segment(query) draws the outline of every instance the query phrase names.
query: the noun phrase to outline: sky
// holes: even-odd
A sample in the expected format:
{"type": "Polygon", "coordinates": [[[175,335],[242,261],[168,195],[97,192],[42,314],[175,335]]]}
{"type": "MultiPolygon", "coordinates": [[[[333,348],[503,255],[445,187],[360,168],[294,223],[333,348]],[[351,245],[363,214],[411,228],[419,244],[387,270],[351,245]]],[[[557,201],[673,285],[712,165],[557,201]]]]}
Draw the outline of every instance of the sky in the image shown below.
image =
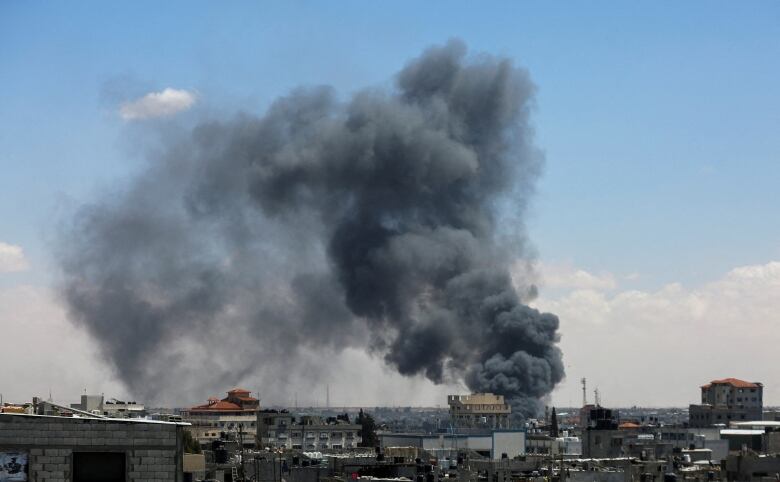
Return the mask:
{"type": "MultiPolygon", "coordinates": [[[[228,117],[239,111],[261,113],[276,98],[301,85],[332,85],[343,97],[366,87],[389,88],[395,71],[427,47],[460,37],[472,51],[506,56],[528,70],[538,89],[532,120],[546,162],[527,225],[539,273],[540,296],[533,305],[559,314],[567,377],[552,395],[551,404],[575,405],[581,402],[580,378],[587,377],[591,389],[598,387],[605,405],[681,406],[698,400],[698,387],[712,379],[734,376],[765,383],[765,403],[780,405],[780,381],[776,376],[780,289],[780,217],[777,211],[780,171],[780,5],[776,2],[571,2],[564,5],[545,2],[238,2],[0,2],[0,328],[9,342],[0,353],[0,371],[0,392],[8,399],[24,400],[53,391],[56,398],[72,402],[85,390],[129,397],[87,335],[71,324],[55,290],[57,226],[79,205],[120,184],[144,166],[144,152],[155,147],[138,142],[140,132],[154,131],[160,136],[205,117],[228,117]]],[[[331,383],[331,401],[346,404],[441,405],[456,386],[433,386],[423,379],[404,379],[363,353],[346,352],[333,362],[349,376],[331,383]],[[381,386],[355,391],[356,379],[369,386],[380,376],[381,386]]],[[[324,400],[324,387],[313,387],[307,395],[309,404],[324,400]]],[[[270,403],[286,403],[259,387],[249,387],[270,403]]]]}

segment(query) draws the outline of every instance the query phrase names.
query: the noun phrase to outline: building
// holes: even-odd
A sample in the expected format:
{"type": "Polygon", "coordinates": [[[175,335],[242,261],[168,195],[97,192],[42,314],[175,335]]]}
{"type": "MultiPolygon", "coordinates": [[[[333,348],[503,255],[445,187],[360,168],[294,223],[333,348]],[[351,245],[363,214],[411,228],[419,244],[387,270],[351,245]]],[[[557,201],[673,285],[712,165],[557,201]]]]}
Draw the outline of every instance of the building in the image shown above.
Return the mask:
{"type": "Polygon", "coordinates": [[[105,482],[139,482],[151,480],[163,482],[183,482],[182,453],[183,430],[186,424],[149,421],[133,419],[119,420],[84,416],[72,417],[4,413],[0,415],[0,480],[60,481],[83,482],[98,480],[105,482]]]}
{"type": "Polygon", "coordinates": [[[716,427],[706,428],[676,427],[660,427],[655,430],[656,437],[665,442],[669,442],[673,448],[683,450],[710,450],[711,461],[718,463],[727,457],[729,449],[729,444],[727,440],[721,439],[720,434],[720,429],[716,427]]]}
{"type": "Polygon", "coordinates": [[[720,380],[715,380],[701,387],[701,404],[692,404],[689,408],[689,427],[707,427],[715,425],[727,425],[732,421],[750,421],[761,420],[763,415],[763,384],[755,382],[749,382],[733,378],[728,378],[720,380]]]}
{"type": "Polygon", "coordinates": [[[352,449],[358,447],[361,441],[361,425],[350,423],[348,417],[342,416],[325,419],[317,416],[307,416],[296,417],[285,410],[265,410],[257,412],[257,435],[259,446],[264,447],[309,450],[329,450],[352,449]]]}
{"type": "Polygon", "coordinates": [[[82,395],[79,403],[69,405],[71,408],[112,418],[145,418],[146,412],[143,404],[140,404],[134,401],[123,401],[115,399],[105,400],[103,395],[82,395]]]}
{"type": "Polygon", "coordinates": [[[257,413],[259,409],[259,399],[252,397],[248,390],[236,388],[227,392],[227,397],[223,399],[210,398],[206,404],[193,407],[182,411],[182,419],[191,424],[190,430],[194,438],[203,444],[222,438],[231,437],[237,440],[242,438],[245,445],[250,446],[255,445],[256,433],[257,413]]]}
{"type": "Polygon", "coordinates": [[[440,459],[444,459],[449,456],[456,458],[461,451],[473,451],[484,457],[493,459],[510,458],[527,453],[527,448],[529,444],[528,437],[530,437],[525,430],[490,430],[479,433],[445,433],[431,434],[409,433],[379,433],[380,447],[384,450],[389,448],[410,447],[421,449],[435,455],[440,459]]]}
{"type": "Polygon", "coordinates": [[[502,429],[509,428],[509,417],[511,413],[511,407],[505,403],[503,396],[490,393],[477,393],[469,395],[448,395],[448,403],[450,410],[450,416],[453,426],[460,428],[479,428],[502,429]]]}
{"type": "Polygon", "coordinates": [[[619,412],[614,409],[609,409],[596,405],[584,405],[580,411],[580,425],[583,430],[593,429],[598,430],[614,430],[619,428],[620,420],[619,412]]]}

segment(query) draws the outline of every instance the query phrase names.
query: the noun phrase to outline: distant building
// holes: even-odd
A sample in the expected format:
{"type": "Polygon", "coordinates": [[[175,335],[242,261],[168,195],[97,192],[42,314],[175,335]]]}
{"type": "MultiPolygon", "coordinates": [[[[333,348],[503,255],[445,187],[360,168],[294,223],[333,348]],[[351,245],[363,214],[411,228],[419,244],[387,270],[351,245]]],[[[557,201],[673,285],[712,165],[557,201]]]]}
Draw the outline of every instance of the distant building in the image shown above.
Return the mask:
{"type": "Polygon", "coordinates": [[[761,420],[763,416],[763,384],[755,382],[749,382],[733,378],[728,378],[720,380],[714,380],[708,384],[701,387],[701,404],[692,404],[689,408],[689,427],[707,427],[715,425],[727,425],[732,421],[750,421],[761,420]]]}
{"type": "Polygon", "coordinates": [[[584,430],[592,429],[599,430],[615,430],[619,428],[619,412],[614,409],[608,409],[600,406],[592,405],[586,405],[581,409],[580,414],[581,428],[584,430]]]}
{"type": "Polygon", "coordinates": [[[237,439],[243,437],[244,445],[255,445],[257,414],[259,407],[259,400],[251,396],[250,391],[237,388],[227,392],[227,397],[223,399],[210,398],[206,404],[193,407],[182,411],[182,419],[192,425],[190,430],[194,438],[201,443],[208,443],[226,436],[232,436],[237,439]]]}
{"type": "MultiPolygon", "coordinates": [[[[398,433],[380,432],[378,435],[382,449],[403,447],[421,449],[436,455],[441,461],[447,457],[456,458],[461,451],[472,451],[487,458],[495,459],[508,458],[525,454],[529,443],[527,437],[529,436],[525,430],[491,430],[478,433],[436,433],[432,434],[410,433],[398,433]]],[[[545,434],[540,436],[549,439],[545,434]]],[[[548,439],[548,445],[553,444],[548,439]]],[[[540,445],[535,443],[533,447],[540,445]]]]}
{"type": "Polygon", "coordinates": [[[103,395],[82,395],[80,403],[70,405],[71,408],[95,414],[103,415],[110,418],[143,418],[147,415],[144,405],[133,401],[123,401],[115,399],[105,400],[103,395]]]}
{"type": "Polygon", "coordinates": [[[505,403],[503,396],[490,393],[477,393],[469,395],[448,395],[448,403],[450,410],[450,416],[453,426],[460,428],[480,428],[501,429],[509,427],[509,416],[511,412],[511,407],[505,403]]]}
{"type": "Polygon", "coordinates": [[[330,418],[326,419],[316,416],[308,416],[296,417],[286,411],[265,410],[257,413],[257,434],[259,446],[264,447],[306,450],[351,449],[357,448],[361,441],[361,425],[351,423],[345,418],[330,418]]]}
{"type": "Polygon", "coordinates": [[[721,439],[720,433],[720,429],[716,427],[704,428],[678,427],[660,427],[655,430],[656,436],[662,441],[671,443],[673,448],[692,450],[706,449],[710,450],[710,459],[716,463],[727,457],[729,449],[729,444],[727,440],[721,439]]]}

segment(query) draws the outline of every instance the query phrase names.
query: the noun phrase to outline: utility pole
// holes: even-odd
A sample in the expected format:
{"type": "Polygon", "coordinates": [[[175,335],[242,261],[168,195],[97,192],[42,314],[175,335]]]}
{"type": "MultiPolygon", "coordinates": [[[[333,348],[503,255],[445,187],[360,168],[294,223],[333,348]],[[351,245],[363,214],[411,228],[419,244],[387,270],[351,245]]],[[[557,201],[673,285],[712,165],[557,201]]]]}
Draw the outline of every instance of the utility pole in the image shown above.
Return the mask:
{"type": "Polygon", "coordinates": [[[240,462],[240,468],[241,480],[244,480],[245,476],[244,463],[244,455],[243,432],[243,422],[238,424],[239,445],[241,461],[240,462]]]}

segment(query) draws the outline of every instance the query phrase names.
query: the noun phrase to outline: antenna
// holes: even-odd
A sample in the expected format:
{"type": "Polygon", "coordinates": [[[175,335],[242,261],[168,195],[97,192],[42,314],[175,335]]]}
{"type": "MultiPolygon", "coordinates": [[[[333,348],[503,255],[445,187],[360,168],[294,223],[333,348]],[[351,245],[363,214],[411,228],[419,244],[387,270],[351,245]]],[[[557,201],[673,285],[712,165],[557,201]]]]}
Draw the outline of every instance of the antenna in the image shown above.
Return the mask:
{"type": "Polygon", "coordinates": [[[600,397],[598,387],[594,390],[595,403],[598,408],[600,405],[600,397]]]}
{"type": "Polygon", "coordinates": [[[587,406],[587,399],[586,382],[586,378],[583,377],[581,380],[582,388],[582,393],[583,397],[582,400],[583,406],[587,406]]]}

